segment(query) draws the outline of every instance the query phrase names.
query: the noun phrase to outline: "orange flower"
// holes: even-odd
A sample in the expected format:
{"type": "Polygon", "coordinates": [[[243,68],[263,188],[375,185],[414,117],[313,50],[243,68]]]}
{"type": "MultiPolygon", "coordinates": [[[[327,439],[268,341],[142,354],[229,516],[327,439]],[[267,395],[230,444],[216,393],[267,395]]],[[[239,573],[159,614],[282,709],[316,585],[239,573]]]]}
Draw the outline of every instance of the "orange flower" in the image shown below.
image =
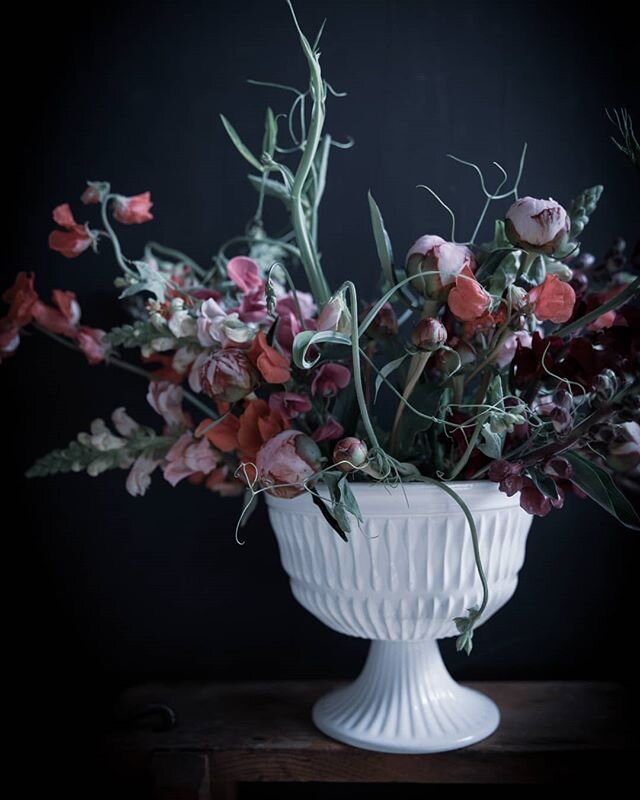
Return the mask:
{"type": "Polygon", "coordinates": [[[240,419],[232,414],[228,414],[222,421],[207,429],[214,421],[209,418],[202,421],[195,432],[195,436],[199,438],[204,435],[217,449],[224,453],[229,453],[238,449],[238,433],[240,426],[240,419]]]}
{"type": "Polygon", "coordinates": [[[254,461],[257,453],[264,443],[286,429],[290,428],[290,424],[278,411],[269,408],[268,403],[261,399],[255,399],[248,402],[244,412],[240,418],[238,441],[241,459],[245,461],[254,461]]]}
{"type": "Polygon", "coordinates": [[[569,284],[560,280],[556,275],[548,274],[542,284],[531,290],[527,295],[536,317],[540,321],[548,320],[555,323],[563,323],[569,320],[572,314],[576,299],[575,292],[569,284]]]}
{"type": "Polygon", "coordinates": [[[449,308],[456,318],[464,322],[475,320],[482,317],[488,310],[491,304],[491,297],[475,278],[470,268],[467,265],[455,279],[455,285],[451,290],[448,296],[447,301],[449,308]]]}
{"type": "Polygon", "coordinates": [[[264,332],[260,331],[255,338],[248,353],[248,358],[259,371],[267,383],[275,384],[286,383],[291,377],[289,366],[289,359],[281,354],[267,343],[266,337],[264,332]]]}

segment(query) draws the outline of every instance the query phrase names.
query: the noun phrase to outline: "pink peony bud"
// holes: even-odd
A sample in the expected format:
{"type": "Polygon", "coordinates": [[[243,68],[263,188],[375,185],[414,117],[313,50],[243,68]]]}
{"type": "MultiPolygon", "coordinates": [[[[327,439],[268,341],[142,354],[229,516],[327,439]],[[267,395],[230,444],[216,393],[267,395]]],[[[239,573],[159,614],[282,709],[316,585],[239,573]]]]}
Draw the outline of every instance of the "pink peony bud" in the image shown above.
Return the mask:
{"type": "Polygon", "coordinates": [[[191,388],[197,392],[202,392],[218,402],[235,402],[247,396],[254,388],[257,382],[257,373],[244,351],[228,348],[212,353],[203,352],[196,360],[191,369],[189,380],[191,388]]]}
{"type": "Polygon", "coordinates": [[[466,246],[444,241],[440,236],[427,235],[419,238],[410,249],[407,255],[407,274],[415,279],[412,283],[413,287],[428,297],[439,298],[443,296],[443,290],[455,281],[456,277],[466,268],[473,274],[476,266],[476,261],[471,251],[466,246]]]}
{"type": "Polygon", "coordinates": [[[152,220],[154,216],[150,213],[150,209],[153,205],[150,198],[150,192],[146,192],[141,194],[129,197],[117,195],[114,200],[114,218],[119,222],[123,224],[140,224],[152,220]]]}
{"type": "Polygon", "coordinates": [[[366,443],[356,437],[345,437],[336,444],[333,453],[333,460],[336,467],[343,472],[349,472],[363,467],[367,464],[368,449],[366,443]]]}
{"type": "Polygon", "coordinates": [[[546,200],[526,197],[518,200],[508,209],[506,216],[506,233],[511,242],[518,247],[529,248],[551,254],[570,229],[570,219],[564,208],[552,199],[546,200]]]}
{"type": "Polygon", "coordinates": [[[303,482],[311,477],[319,470],[321,462],[321,453],[316,443],[302,432],[294,430],[287,430],[278,434],[266,442],[257,453],[256,464],[260,484],[273,495],[284,498],[292,498],[304,492],[303,482]]]}
{"type": "Polygon", "coordinates": [[[447,340],[447,332],[445,327],[437,318],[429,317],[421,320],[411,333],[411,341],[417,349],[427,351],[438,350],[447,340]]]}

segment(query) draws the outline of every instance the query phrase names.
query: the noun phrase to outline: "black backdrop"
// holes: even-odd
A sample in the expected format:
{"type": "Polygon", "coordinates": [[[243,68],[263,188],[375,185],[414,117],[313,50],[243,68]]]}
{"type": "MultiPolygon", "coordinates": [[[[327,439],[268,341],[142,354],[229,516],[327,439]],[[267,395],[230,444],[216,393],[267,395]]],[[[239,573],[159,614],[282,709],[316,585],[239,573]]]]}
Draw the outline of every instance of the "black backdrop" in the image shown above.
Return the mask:
{"type": "MultiPolygon", "coordinates": [[[[291,597],[263,508],[251,519],[244,548],[233,542],[238,504],[184,484],[173,490],[158,477],[145,499],[133,499],[124,492],[124,472],[93,479],[80,475],[27,482],[20,476],[33,458],[69,441],[93,419],[124,403],[133,416],[150,420],[140,379],[100,366],[89,368],[75,354],[33,337],[3,367],[5,512],[17,510],[16,520],[2,526],[9,553],[6,571],[19,580],[10,604],[17,667],[28,688],[19,698],[45,729],[62,718],[83,726],[100,716],[116,688],[133,680],[174,676],[226,679],[352,676],[366,653],[366,642],[337,635],[306,613],[291,597]]],[[[322,62],[326,77],[349,98],[329,100],[329,129],[337,138],[355,137],[354,150],[334,152],[320,228],[324,261],[333,285],[350,275],[373,297],[376,265],[365,194],[373,189],[399,253],[425,232],[448,234],[447,216],[415,184],[428,182],[455,206],[461,231],[472,226],[482,201],[474,174],[444,157],[447,151],[489,167],[494,158],[513,172],[523,141],[530,143],[523,192],[564,201],[589,184],[605,183],[605,195],[584,239],[587,249],[601,254],[616,234],[632,239],[638,231],[638,180],[611,142],[604,106],[633,105],[638,87],[631,28],[620,5],[609,3],[607,16],[571,2],[419,2],[415,0],[297,0],[302,27],[312,33],[327,15],[322,62]]],[[[217,115],[224,111],[251,145],[258,146],[265,103],[284,111],[286,96],[245,84],[248,77],[301,85],[305,80],[305,65],[283,0],[228,2],[114,2],[78,12],[20,10],[14,29],[23,53],[5,64],[5,86],[13,99],[7,160],[15,171],[7,223],[17,235],[3,267],[3,286],[18,269],[35,269],[41,294],[55,287],[77,290],[87,324],[105,327],[120,320],[112,288],[115,266],[108,250],[69,262],[46,248],[52,207],[63,201],[77,202],[86,179],[107,179],[123,194],[152,190],[155,222],[122,231],[126,249],[134,255],[149,237],[183,249],[205,264],[220,243],[240,231],[253,211],[255,197],[245,181],[246,166],[227,141],[217,115]]],[[[629,614],[634,615],[625,566],[635,560],[634,538],[591,503],[568,500],[565,510],[534,522],[518,593],[479,634],[472,658],[457,657],[448,642],[443,649],[458,678],[625,678],[629,614]]]]}

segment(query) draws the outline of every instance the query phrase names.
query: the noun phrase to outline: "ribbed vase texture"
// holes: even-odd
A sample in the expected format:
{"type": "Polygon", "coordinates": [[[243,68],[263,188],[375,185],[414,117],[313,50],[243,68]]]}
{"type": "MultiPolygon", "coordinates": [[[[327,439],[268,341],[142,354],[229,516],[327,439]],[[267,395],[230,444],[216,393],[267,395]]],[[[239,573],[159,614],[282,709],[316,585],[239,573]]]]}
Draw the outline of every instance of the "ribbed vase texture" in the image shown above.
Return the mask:
{"type": "MultiPolygon", "coordinates": [[[[295,598],[322,622],[341,633],[373,640],[365,667],[355,683],[327,695],[316,704],[312,715],[317,726],[332,737],[365,748],[390,752],[434,752],[461,747],[486,737],[498,726],[499,713],[492,701],[478,693],[459,686],[449,675],[441,659],[436,639],[458,635],[453,620],[481,601],[481,585],[477,573],[468,523],[459,506],[439,487],[416,483],[387,489],[381,485],[352,484],[365,522],[360,526],[354,521],[348,543],[338,537],[321,515],[308,494],[289,500],[268,496],[269,515],[295,598]]],[[[471,510],[478,532],[480,551],[490,589],[490,603],[480,622],[484,622],[513,596],[532,518],[520,508],[517,496],[509,499],[491,482],[450,483],[471,510]]]]}

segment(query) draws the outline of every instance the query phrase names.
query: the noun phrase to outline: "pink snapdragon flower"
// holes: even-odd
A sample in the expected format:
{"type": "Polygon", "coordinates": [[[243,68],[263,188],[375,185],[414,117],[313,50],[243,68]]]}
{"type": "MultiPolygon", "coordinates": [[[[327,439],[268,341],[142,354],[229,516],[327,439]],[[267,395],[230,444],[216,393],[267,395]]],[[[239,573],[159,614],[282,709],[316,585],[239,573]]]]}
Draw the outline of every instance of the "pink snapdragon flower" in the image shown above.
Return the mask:
{"type": "Polygon", "coordinates": [[[506,213],[506,233],[511,242],[517,246],[542,251],[548,254],[552,254],[560,242],[570,231],[570,219],[564,208],[551,198],[547,200],[525,197],[515,201],[506,213]]]}
{"type": "Polygon", "coordinates": [[[144,496],[151,483],[151,475],[160,464],[162,460],[154,459],[145,455],[140,455],[133,464],[128,474],[125,486],[128,493],[132,496],[144,496]]]}
{"type": "Polygon", "coordinates": [[[293,498],[304,491],[303,482],[317,472],[321,463],[321,453],[315,442],[299,430],[288,430],[280,433],[265,443],[257,453],[256,462],[260,484],[276,497],[293,498]],[[278,484],[288,484],[282,487],[278,484]]]}
{"type": "Polygon", "coordinates": [[[166,455],[163,473],[166,480],[173,486],[185,478],[198,474],[207,475],[216,468],[220,459],[220,453],[214,449],[206,438],[196,439],[191,432],[185,432],[173,445],[166,455]]]}
{"type": "Polygon", "coordinates": [[[149,404],[165,421],[168,426],[179,426],[184,424],[185,420],[184,413],[182,408],[183,398],[183,389],[178,385],[165,381],[150,381],[147,395],[147,400],[149,404]]]}
{"type": "Polygon", "coordinates": [[[318,368],[313,379],[311,389],[313,395],[319,394],[324,397],[329,397],[337,395],[338,391],[347,387],[351,379],[351,372],[349,368],[343,365],[336,363],[326,363],[318,368]]]}
{"type": "Polygon", "coordinates": [[[153,219],[153,214],[149,211],[153,205],[151,201],[150,192],[146,192],[137,195],[128,197],[119,195],[114,198],[114,209],[113,214],[115,219],[122,224],[139,224],[144,223],[153,219]]]}

